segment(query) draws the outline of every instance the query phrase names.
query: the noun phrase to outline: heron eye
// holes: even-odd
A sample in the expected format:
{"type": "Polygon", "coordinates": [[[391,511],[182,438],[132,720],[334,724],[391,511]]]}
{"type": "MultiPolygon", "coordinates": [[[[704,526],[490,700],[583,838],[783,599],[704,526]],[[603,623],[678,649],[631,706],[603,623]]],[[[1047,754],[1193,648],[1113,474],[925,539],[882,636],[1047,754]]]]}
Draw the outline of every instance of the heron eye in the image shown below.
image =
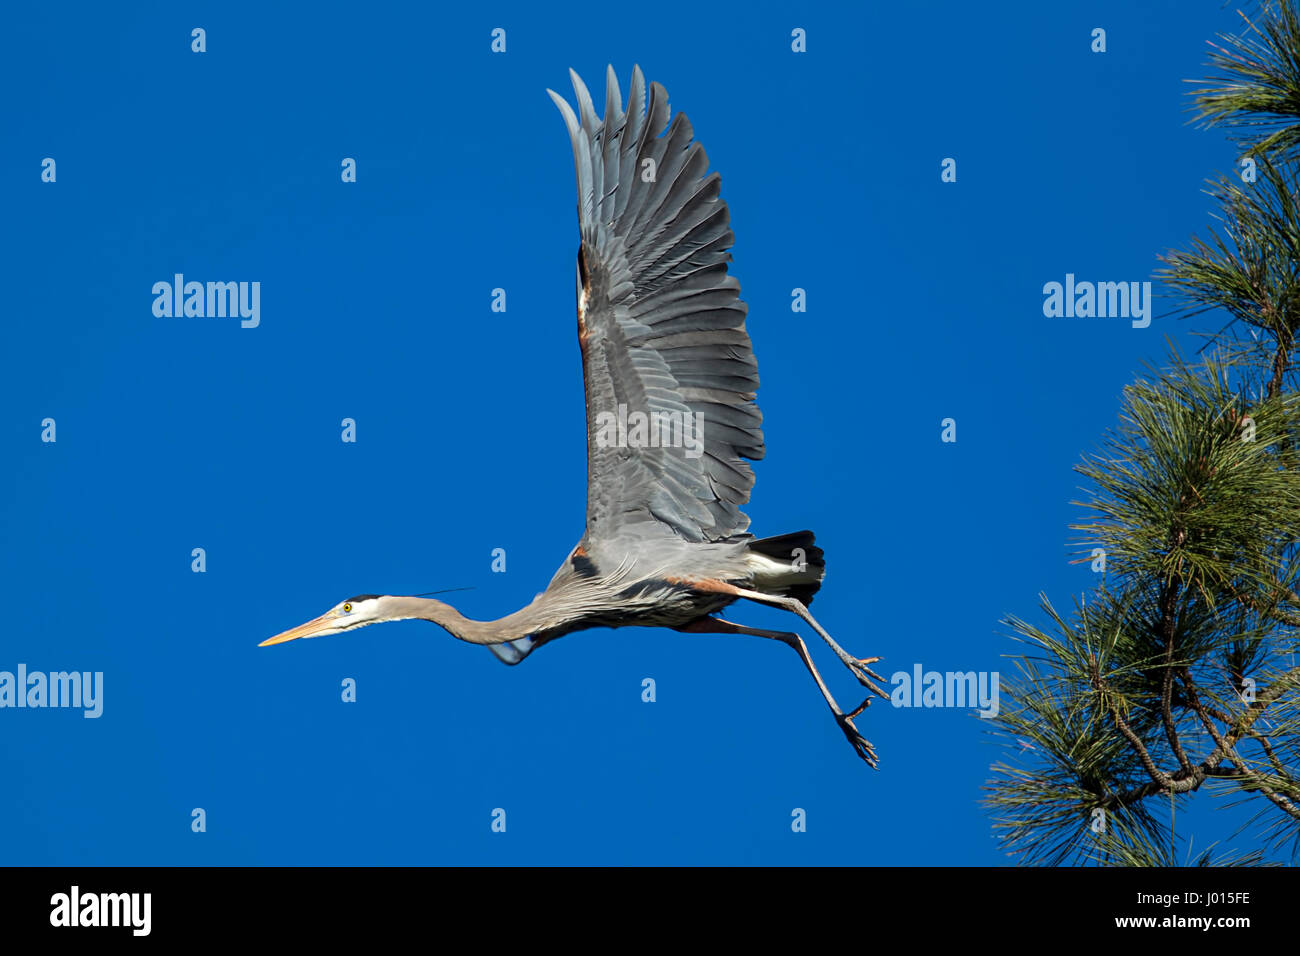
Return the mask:
{"type": "Polygon", "coordinates": [[[342,610],[346,613],[351,613],[352,609],[352,603],[345,603],[342,610]]]}

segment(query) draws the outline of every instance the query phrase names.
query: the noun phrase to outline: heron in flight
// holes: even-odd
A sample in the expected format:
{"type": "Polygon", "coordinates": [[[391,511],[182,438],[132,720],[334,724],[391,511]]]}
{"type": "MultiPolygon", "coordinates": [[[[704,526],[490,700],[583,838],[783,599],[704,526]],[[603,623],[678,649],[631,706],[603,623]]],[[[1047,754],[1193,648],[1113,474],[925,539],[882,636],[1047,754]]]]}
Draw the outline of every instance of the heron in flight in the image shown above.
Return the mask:
{"type": "Polygon", "coordinates": [[[877,754],[853,723],[875,695],[888,699],[870,666],[879,658],[856,658],[843,649],[807,610],[824,577],[823,553],[808,530],[760,539],[746,532],[750,520],[742,512],[755,480],[748,460],[760,460],[766,452],[755,395],[759,382],[737,279],[727,274],[733,238],[717,172],[707,174],[708,159],[684,114],[671,118],[666,90],[656,82],[647,87],[639,66],[633,73],[627,111],[611,66],[603,119],[597,117],[589,90],[571,70],[578,111],[549,89],[567,127],[575,159],[581,241],[577,257],[577,330],[585,383],[588,479],[585,533],[546,587],[528,606],[494,621],[470,620],[446,603],[423,597],[362,594],[342,602],[311,621],[262,642],[261,646],[340,633],[380,622],[413,619],[429,620],[463,641],[488,646],[505,664],[517,664],[539,647],[574,631],[597,627],[665,627],[688,633],[746,635],[779,640],[796,651],[857,754],[874,768],[877,754]],[[779,607],[802,617],[870,693],[859,707],[848,714],[836,703],[799,634],[734,624],[717,614],[740,599],[779,607]]]}

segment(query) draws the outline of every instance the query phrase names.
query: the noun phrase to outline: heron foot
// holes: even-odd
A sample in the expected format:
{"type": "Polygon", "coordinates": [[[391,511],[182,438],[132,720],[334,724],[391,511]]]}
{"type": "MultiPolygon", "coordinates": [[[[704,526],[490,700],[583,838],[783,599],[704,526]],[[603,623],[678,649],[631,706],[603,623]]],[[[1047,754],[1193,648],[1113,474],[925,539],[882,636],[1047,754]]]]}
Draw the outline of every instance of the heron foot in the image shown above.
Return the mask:
{"type": "Polygon", "coordinates": [[[853,717],[860,713],[866,705],[866,703],[851,715],[837,715],[836,719],[841,729],[859,757],[874,769],[878,769],[878,761],[875,749],[871,743],[865,739],[853,723],[853,717]]]}
{"type": "Polygon", "coordinates": [[[868,665],[880,661],[880,657],[869,657],[867,658],[850,658],[845,661],[846,665],[854,675],[862,686],[869,688],[873,693],[884,699],[889,699],[889,695],[874,681],[886,682],[885,678],[871,669],[868,665]]]}

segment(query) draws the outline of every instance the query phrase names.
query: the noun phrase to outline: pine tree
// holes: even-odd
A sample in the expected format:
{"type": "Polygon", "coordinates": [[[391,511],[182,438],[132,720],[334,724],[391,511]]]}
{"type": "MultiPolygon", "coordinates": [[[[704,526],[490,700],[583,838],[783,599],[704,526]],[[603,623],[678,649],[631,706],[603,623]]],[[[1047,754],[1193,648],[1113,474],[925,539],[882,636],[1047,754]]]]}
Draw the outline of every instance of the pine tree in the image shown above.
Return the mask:
{"type": "Polygon", "coordinates": [[[1300,321],[1300,20],[1293,1],[1265,3],[1241,36],[1219,38],[1211,63],[1220,74],[1200,84],[1194,95],[1200,120],[1242,133],[1243,169],[1211,184],[1221,220],[1184,250],[1169,252],[1158,274],[1178,298],[1176,312],[1188,317],[1217,313],[1227,317],[1195,362],[1174,351],[1125,390],[1119,423],[1077,468],[1087,482],[1083,518],[1074,527],[1081,558],[1104,570],[1100,584],[1065,615],[1042,597],[1043,626],[1012,616],[1003,622],[1025,647],[1002,689],[1002,710],[994,725],[1006,752],[995,768],[987,800],[1002,847],[1026,864],[1097,863],[1109,865],[1258,864],[1300,855],[1300,665],[1300,398],[1293,377],[1295,341],[1300,321]],[[1237,837],[1237,850],[1190,852],[1193,841],[1173,828],[1180,804],[1217,797],[1255,811],[1237,837]]]}

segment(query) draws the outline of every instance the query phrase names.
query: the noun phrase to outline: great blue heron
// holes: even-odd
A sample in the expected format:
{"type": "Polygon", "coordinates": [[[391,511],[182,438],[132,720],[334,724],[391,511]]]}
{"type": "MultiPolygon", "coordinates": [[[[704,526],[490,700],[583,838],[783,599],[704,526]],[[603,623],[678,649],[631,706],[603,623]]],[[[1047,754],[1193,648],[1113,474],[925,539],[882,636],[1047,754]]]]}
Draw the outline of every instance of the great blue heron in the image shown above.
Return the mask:
{"type": "Polygon", "coordinates": [[[887,699],[869,665],[879,659],[851,657],[806,609],[824,576],[823,553],[808,530],[759,540],[746,532],[750,520],[738,508],[748,501],[755,476],[744,459],[761,460],[765,449],[755,394],[759,383],[737,280],[726,272],[734,236],[716,172],[706,175],[708,160],[684,114],[671,115],[663,86],[651,83],[647,109],[643,74],[634,69],[626,114],[612,66],[608,71],[604,120],[597,118],[590,94],[576,72],[570,71],[579,111],[548,89],[567,126],[575,158],[581,242],[577,258],[577,329],[584,374],[587,418],[588,488],[585,534],[543,591],[528,606],[495,621],[472,621],[442,601],[421,597],[360,594],[259,646],[329,635],[388,620],[431,620],[462,641],[486,645],[506,664],[517,664],[538,647],[573,631],[595,627],[660,626],[692,633],[750,635],[778,640],[796,650],[856,752],[874,768],[876,752],[852,723],[872,698],[850,713],[840,710],[798,634],[747,627],[713,616],[741,598],[790,610],[807,622],[869,691],[887,699]]]}

